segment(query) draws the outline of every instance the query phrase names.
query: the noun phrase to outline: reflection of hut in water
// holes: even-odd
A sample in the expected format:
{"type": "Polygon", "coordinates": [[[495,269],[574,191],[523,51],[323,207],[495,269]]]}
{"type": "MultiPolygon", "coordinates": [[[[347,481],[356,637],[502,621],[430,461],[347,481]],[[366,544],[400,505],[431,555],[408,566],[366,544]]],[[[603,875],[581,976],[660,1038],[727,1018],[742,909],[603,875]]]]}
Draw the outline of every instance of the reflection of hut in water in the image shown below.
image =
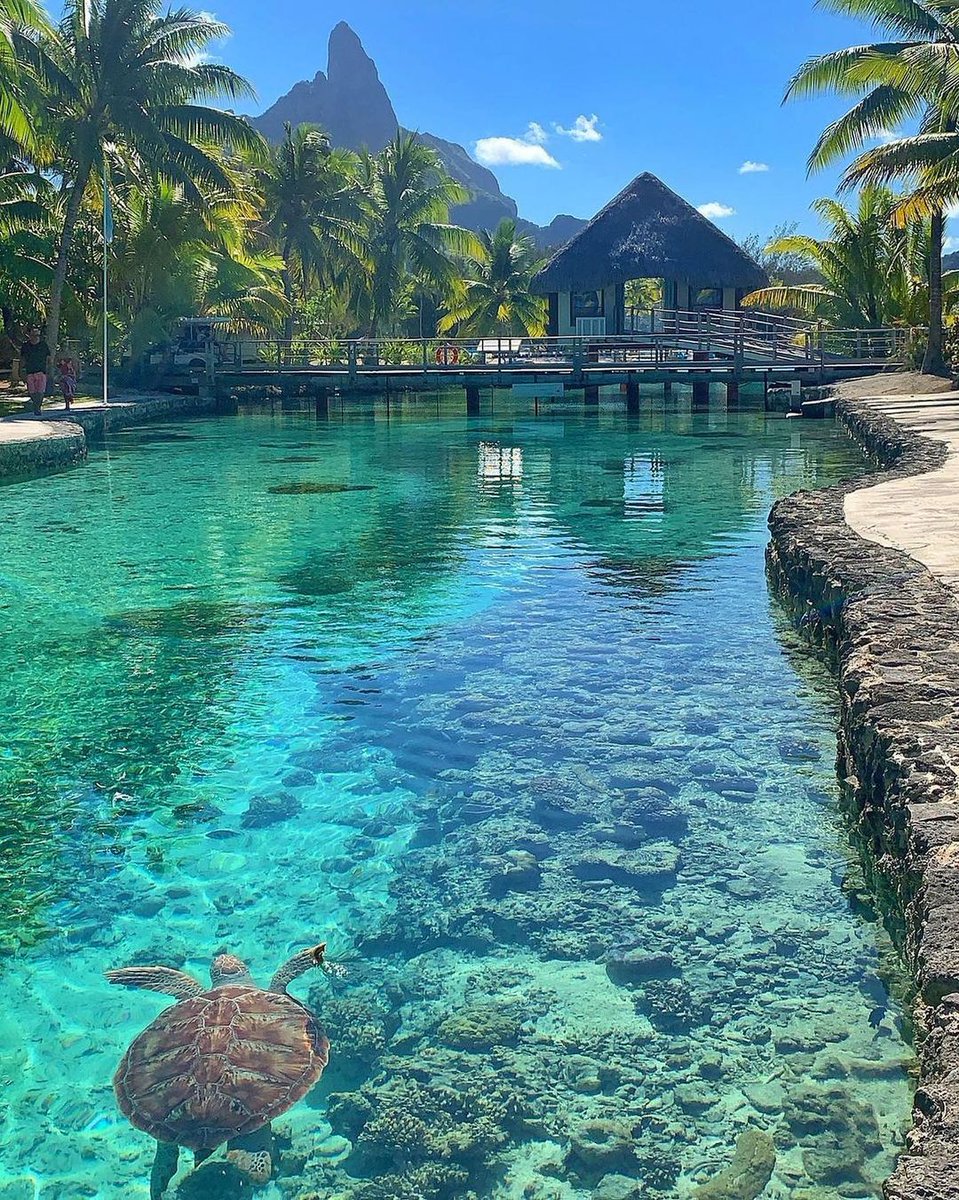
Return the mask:
{"type": "Polygon", "coordinates": [[[696,312],[738,309],[744,295],[767,284],[767,277],[759,265],[723,232],[651,173],[639,175],[548,263],[534,280],[534,290],[549,300],[549,335],[597,336],[622,334],[634,328],[627,312],[627,286],[631,281],[650,280],[660,283],[663,309],[696,312]]]}

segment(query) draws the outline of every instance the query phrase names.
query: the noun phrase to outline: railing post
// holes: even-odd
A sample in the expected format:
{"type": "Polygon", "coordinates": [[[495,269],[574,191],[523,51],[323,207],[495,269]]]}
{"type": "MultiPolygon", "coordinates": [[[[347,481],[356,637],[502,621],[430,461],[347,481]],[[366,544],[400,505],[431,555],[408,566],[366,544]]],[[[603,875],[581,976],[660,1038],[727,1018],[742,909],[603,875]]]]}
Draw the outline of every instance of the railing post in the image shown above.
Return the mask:
{"type": "Polygon", "coordinates": [[[348,374],[351,381],[355,381],[357,374],[357,346],[355,341],[351,340],[348,344],[348,374]]]}

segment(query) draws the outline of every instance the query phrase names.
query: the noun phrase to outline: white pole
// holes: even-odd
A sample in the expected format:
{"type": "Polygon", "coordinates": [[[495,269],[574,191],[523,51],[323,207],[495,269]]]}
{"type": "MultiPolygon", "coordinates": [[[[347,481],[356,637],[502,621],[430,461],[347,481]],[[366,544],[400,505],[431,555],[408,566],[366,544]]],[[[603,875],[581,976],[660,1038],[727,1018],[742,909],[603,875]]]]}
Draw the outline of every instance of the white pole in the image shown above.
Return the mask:
{"type": "Polygon", "coordinates": [[[108,404],[108,266],[107,262],[109,245],[112,240],[112,214],[110,210],[106,157],[104,156],[102,177],[103,187],[103,272],[102,286],[103,300],[102,376],[103,404],[108,404]]]}
{"type": "MultiPolygon", "coordinates": [[[[103,353],[102,376],[103,402],[105,406],[108,402],[108,285],[108,277],[107,258],[108,252],[107,229],[107,210],[105,205],[103,223],[103,278],[102,282],[103,300],[103,353]]],[[[104,180],[104,193],[105,195],[106,184],[104,180]]]]}

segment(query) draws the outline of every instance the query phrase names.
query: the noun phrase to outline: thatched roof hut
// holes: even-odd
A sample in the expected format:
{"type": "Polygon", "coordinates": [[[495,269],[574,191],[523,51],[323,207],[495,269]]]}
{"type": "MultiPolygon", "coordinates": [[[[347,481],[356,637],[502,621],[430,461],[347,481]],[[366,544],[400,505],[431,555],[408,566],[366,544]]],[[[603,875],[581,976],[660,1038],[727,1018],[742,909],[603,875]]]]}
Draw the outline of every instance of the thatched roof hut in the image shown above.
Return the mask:
{"type": "MultiPolygon", "coordinates": [[[[768,283],[764,270],[728,236],[652,174],[644,172],[603,208],[578,235],[558,251],[534,280],[535,293],[556,298],[552,305],[562,311],[562,297],[597,293],[608,318],[626,282],[638,279],[659,279],[665,281],[665,306],[678,308],[697,307],[736,308],[742,295],[768,283]]],[[[621,332],[621,319],[615,321],[609,332],[621,332]]],[[[575,310],[567,320],[575,323],[575,310]]],[[[561,333],[570,331],[560,327],[554,331],[561,333]]],[[[566,324],[560,311],[560,326],[566,324]]]]}

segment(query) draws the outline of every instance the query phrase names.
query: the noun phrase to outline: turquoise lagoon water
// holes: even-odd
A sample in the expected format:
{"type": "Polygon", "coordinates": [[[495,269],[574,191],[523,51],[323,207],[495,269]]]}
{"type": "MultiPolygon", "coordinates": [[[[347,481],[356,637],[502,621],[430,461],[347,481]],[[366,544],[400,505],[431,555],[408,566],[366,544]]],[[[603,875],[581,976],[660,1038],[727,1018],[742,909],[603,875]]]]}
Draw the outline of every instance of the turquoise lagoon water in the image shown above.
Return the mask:
{"type": "MultiPolygon", "coordinates": [[[[834,428],[765,417],[651,408],[640,418],[502,410],[467,423],[453,397],[313,419],[307,414],[263,413],[120,433],[81,470],[0,488],[0,656],[2,875],[0,882],[0,1194],[4,1199],[145,1198],[153,1143],[117,1115],[109,1081],[125,1045],[167,1002],[156,995],[110,989],[103,969],[141,961],[175,965],[203,977],[216,950],[240,952],[263,981],[294,950],[323,938],[349,975],[299,981],[330,1031],[334,1058],[320,1088],[277,1123],[280,1174],[259,1196],[369,1199],[694,1197],[748,1142],[771,1176],[764,1197],[877,1197],[909,1119],[911,1051],[902,1039],[904,979],[868,900],[837,807],[833,686],[768,600],[763,573],[766,511],[777,496],[863,469],[857,454],[834,428]]],[[[240,1195],[227,1180],[182,1173],[170,1196],[240,1195]]],[[[720,1185],[704,1197],[755,1195],[720,1185]]]]}

